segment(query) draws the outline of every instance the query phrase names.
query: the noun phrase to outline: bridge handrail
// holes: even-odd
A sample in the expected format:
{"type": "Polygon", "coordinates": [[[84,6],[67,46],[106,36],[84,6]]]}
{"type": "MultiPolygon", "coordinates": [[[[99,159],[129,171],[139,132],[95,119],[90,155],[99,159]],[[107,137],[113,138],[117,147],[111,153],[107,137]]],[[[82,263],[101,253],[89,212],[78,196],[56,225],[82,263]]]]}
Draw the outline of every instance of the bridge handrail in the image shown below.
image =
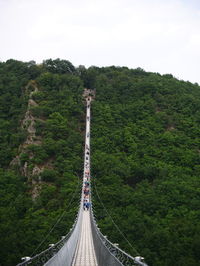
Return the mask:
{"type": "Polygon", "coordinates": [[[45,250],[38,254],[32,257],[24,257],[24,261],[16,265],[17,266],[23,266],[28,265],[30,264],[40,266],[38,265],[43,265],[55,255],[64,245],[70,237],[72,234],[76,226],[78,220],[79,214],[79,212],[78,212],[73,225],[72,226],[70,230],[67,234],[68,235],[63,236],[61,240],[54,244],[50,244],[51,246],[45,250]]]}
{"type": "Polygon", "coordinates": [[[118,266],[119,265],[133,266],[137,265],[146,266],[148,265],[142,261],[143,258],[139,256],[135,257],[133,257],[121,249],[115,244],[108,240],[107,237],[102,234],[99,229],[97,225],[96,220],[94,216],[92,208],[91,208],[90,212],[91,218],[91,224],[95,250],[98,263],[99,266],[111,265],[115,266],[114,265],[118,266]]]}

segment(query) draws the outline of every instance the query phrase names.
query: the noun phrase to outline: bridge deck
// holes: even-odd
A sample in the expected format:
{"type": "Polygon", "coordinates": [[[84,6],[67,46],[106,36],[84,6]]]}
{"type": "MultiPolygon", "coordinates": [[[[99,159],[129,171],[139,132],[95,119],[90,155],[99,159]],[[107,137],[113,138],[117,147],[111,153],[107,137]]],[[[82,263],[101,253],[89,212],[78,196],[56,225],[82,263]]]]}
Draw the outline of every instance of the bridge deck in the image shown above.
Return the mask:
{"type": "MultiPolygon", "coordinates": [[[[98,266],[95,253],[94,248],[92,235],[91,228],[90,214],[89,211],[85,210],[84,212],[83,210],[82,224],[81,231],[74,258],[73,261],[72,266],[98,266]]],[[[84,169],[84,175],[83,177],[90,181],[90,169],[90,109],[91,97],[87,97],[86,103],[87,102],[86,123],[86,127],[85,148],[84,169]]],[[[90,202],[90,195],[87,200],[90,202]]]]}
{"type": "Polygon", "coordinates": [[[72,265],[75,266],[96,266],[98,265],[96,259],[96,257],[94,249],[92,235],[90,222],[90,218],[89,211],[84,211],[83,214],[82,226],[80,238],[72,265]]]}

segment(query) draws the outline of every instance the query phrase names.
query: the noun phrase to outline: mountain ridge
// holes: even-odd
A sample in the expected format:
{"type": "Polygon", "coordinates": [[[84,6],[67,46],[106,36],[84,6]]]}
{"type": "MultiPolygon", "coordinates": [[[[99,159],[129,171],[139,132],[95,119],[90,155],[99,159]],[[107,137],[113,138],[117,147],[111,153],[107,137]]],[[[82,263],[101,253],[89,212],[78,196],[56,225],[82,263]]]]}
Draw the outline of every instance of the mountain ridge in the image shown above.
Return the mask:
{"type": "MultiPolygon", "coordinates": [[[[0,99],[2,107],[0,111],[1,127],[1,163],[0,181],[2,198],[1,207],[2,223],[0,229],[3,248],[0,255],[2,265],[15,265],[23,256],[31,255],[47,234],[61,213],[65,210],[65,215],[46,241],[45,246],[40,247],[37,251],[44,249],[51,242],[57,241],[70,228],[78,208],[79,193],[70,209],[65,209],[77,186],[77,175],[81,179],[83,162],[84,125],[85,113],[82,95],[85,87],[96,91],[95,100],[92,104],[91,148],[92,174],[95,180],[95,186],[108,212],[125,235],[133,247],[143,255],[149,265],[173,265],[174,261],[179,265],[198,265],[199,261],[198,249],[200,242],[198,219],[199,215],[199,196],[198,191],[200,168],[200,124],[199,116],[200,104],[200,87],[196,84],[177,80],[171,74],[163,75],[156,73],[146,72],[142,69],[129,69],[125,67],[74,67],[70,61],[58,59],[49,59],[38,65],[32,61],[27,63],[11,60],[0,64],[0,99]],[[32,143],[27,143],[26,149],[19,150],[28,138],[27,129],[32,122],[27,122],[26,128],[22,126],[27,110],[34,119],[34,136],[32,143]],[[37,84],[37,91],[28,93],[27,84],[37,84]],[[18,158],[18,165],[10,167],[10,163],[14,157],[18,158]],[[37,173],[31,174],[34,167],[45,166],[37,173]],[[25,174],[19,167],[29,169],[25,174]]],[[[109,217],[105,212],[94,190],[94,207],[100,228],[114,242],[134,256],[134,252],[115,230],[109,217]]]]}

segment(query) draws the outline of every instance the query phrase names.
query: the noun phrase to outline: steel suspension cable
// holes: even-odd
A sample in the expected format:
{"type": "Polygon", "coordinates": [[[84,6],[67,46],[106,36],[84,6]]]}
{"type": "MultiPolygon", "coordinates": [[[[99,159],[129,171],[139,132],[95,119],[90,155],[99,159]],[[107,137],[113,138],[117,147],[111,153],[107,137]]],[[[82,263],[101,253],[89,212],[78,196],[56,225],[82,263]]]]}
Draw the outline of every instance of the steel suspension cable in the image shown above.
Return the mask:
{"type": "Polygon", "coordinates": [[[108,211],[103,203],[103,201],[101,199],[96,186],[95,178],[93,176],[94,189],[95,187],[96,194],[100,202],[103,207],[103,208],[108,216],[111,220],[113,224],[118,231],[121,235],[131,248],[137,256],[138,254],[139,256],[139,253],[133,246],[124,234],[120,229],[118,226],[114,221],[112,217],[108,211]]]}
{"type": "Polygon", "coordinates": [[[65,208],[65,209],[62,213],[58,218],[54,225],[51,228],[46,236],[40,243],[36,248],[31,255],[31,258],[41,246],[47,239],[50,235],[56,226],[57,226],[64,216],[66,212],[66,208],[67,210],[68,208],[71,204],[75,196],[75,195],[77,192],[80,182],[79,178],[78,177],[77,175],[77,182],[78,180],[76,188],[72,196],[70,201],[65,208]]]}

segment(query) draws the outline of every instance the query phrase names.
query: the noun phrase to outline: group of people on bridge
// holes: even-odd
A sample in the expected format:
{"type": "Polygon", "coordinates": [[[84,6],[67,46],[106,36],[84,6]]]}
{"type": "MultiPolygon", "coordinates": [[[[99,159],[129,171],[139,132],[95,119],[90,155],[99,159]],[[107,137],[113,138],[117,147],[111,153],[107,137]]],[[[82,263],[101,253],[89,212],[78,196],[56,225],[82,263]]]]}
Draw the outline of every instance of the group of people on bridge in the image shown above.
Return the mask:
{"type": "Polygon", "coordinates": [[[89,211],[90,205],[90,179],[89,162],[89,158],[90,152],[89,147],[86,143],[86,147],[85,156],[86,157],[85,164],[84,181],[83,188],[83,192],[84,196],[83,201],[83,209],[87,211],[88,209],[89,211]]]}

